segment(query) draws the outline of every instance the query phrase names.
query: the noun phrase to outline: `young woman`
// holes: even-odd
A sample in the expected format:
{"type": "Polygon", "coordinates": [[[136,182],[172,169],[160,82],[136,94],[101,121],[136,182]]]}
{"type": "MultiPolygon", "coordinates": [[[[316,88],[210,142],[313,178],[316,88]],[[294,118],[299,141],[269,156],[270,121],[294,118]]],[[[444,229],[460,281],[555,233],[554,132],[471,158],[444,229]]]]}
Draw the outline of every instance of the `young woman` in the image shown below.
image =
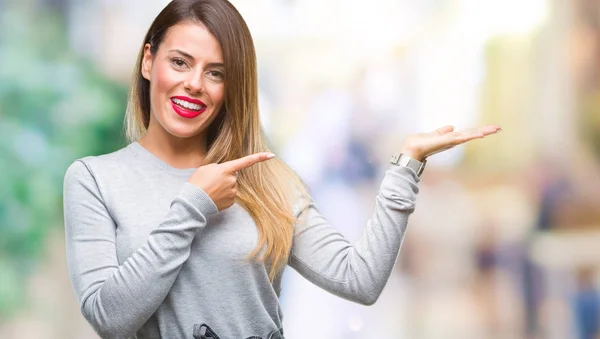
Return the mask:
{"type": "Polygon", "coordinates": [[[489,126],[476,130],[455,133],[451,127],[408,137],[386,173],[377,196],[375,210],[358,243],[351,244],[327,222],[314,205],[300,179],[268,149],[259,124],[255,51],[250,33],[243,19],[227,0],[174,0],[160,13],[146,34],[137,63],[126,115],[126,126],[130,144],[114,153],[77,159],[66,171],[64,185],[64,208],[69,272],[83,315],[103,338],[283,338],[282,316],[278,298],[282,272],[288,264],[317,286],[349,300],[368,305],[377,300],[392,270],[406,229],[408,217],[414,209],[419,177],[427,156],[454,146],[499,131],[499,126],[489,126]]]}

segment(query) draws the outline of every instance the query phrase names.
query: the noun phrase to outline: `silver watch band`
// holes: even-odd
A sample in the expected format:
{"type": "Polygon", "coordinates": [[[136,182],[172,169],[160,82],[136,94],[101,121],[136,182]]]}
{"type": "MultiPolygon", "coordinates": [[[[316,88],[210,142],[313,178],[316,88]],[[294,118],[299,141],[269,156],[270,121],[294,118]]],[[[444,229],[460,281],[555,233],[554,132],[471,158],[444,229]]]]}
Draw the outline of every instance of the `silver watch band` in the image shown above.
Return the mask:
{"type": "Polygon", "coordinates": [[[402,153],[396,153],[391,157],[390,162],[391,164],[407,167],[413,169],[419,178],[420,178],[422,174],[426,164],[426,160],[423,160],[422,162],[412,158],[402,153]]]}

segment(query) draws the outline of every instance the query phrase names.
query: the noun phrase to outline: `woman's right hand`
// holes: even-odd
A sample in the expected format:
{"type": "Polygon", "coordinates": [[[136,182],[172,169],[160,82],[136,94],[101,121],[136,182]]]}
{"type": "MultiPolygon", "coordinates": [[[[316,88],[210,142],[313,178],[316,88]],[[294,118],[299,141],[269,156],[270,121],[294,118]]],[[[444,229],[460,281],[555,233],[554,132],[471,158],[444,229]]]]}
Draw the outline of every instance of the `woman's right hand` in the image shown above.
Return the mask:
{"type": "Polygon", "coordinates": [[[244,157],[219,164],[209,164],[198,168],[187,181],[202,189],[213,201],[219,212],[232,206],[235,201],[237,190],[237,172],[241,170],[249,167],[257,163],[271,159],[276,156],[272,153],[265,152],[248,155],[244,157]]]}

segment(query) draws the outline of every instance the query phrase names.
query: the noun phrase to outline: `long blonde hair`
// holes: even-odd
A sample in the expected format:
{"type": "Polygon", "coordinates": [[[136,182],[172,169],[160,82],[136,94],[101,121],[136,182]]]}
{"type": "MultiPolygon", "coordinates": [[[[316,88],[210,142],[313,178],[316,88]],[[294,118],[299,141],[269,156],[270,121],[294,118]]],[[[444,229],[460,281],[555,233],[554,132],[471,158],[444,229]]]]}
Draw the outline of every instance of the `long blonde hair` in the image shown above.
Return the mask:
{"type": "MultiPolygon", "coordinates": [[[[169,28],[183,21],[201,22],[213,34],[221,46],[225,65],[225,101],[222,109],[215,121],[208,127],[206,163],[219,163],[239,158],[253,153],[270,151],[259,122],[257,71],[254,44],[247,25],[235,7],[225,0],[174,0],[158,15],[147,32],[136,63],[125,119],[126,136],[129,141],[137,141],[147,130],[150,119],[150,102],[149,81],[142,77],[141,68],[145,43],[151,44],[151,54],[155,55],[169,28]]],[[[297,201],[308,197],[306,189],[300,178],[282,161],[277,158],[255,165],[240,172],[238,176],[238,201],[247,211],[256,223],[259,235],[257,246],[248,257],[263,261],[269,265],[269,277],[272,281],[282,271],[288,260],[292,245],[294,223],[298,220],[291,206],[297,201]]]]}

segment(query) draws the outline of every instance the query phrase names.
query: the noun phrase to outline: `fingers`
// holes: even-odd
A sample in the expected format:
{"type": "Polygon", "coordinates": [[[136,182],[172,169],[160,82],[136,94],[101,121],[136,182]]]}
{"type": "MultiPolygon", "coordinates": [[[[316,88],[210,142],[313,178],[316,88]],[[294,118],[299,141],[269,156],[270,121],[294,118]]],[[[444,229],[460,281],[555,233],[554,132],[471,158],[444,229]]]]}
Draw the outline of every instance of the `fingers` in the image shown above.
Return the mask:
{"type": "Polygon", "coordinates": [[[274,158],[276,154],[266,152],[259,153],[253,154],[237,159],[222,163],[221,166],[225,167],[225,170],[231,173],[234,173],[241,170],[249,167],[259,162],[265,161],[274,158]]]}
{"type": "MultiPolygon", "coordinates": [[[[477,128],[472,128],[460,131],[455,132],[453,133],[458,133],[461,135],[471,135],[480,134],[487,135],[491,134],[496,133],[502,130],[499,125],[493,124],[495,125],[488,125],[483,127],[477,128]]],[[[443,135],[454,131],[454,126],[448,125],[443,127],[436,129],[433,133],[440,135],[443,135]]]]}
{"type": "Polygon", "coordinates": [[[471,140],[484,137],[485,135],[477,129],[469,129],[457,133],[456,139],[457,139],[461,142],[465,142],[471,140]]]}
{"type": "Polygon", "coordinates": [[[430,133],[423,133],[412,135],[406,139],[402,148],[414,150],[419,150],[420,154],[425,158],[431,155],[442,152],[469,141],[476,139],[484,138],[485,136],[499,132],[501,129],[499,125],[490,125],[478,128],[473,128],[459,131],[455,131],[453,126],[447,125],[448,126],[441,127],[430,133]]]}
{"type": "Polygon", "coordinates": [[[464,130],[459,132],[449,133],[449,137],[457,143],[457,144],[466,142],[471,140],[476,139],[482,138],[488,135],[496,133],[502,130],[499,125],[489,125],[479,128],[475,128],[464,130]]]}
{"type": "Polygon", "coordinates": [[[443,127],[442,127],[435,130],[434,133],[439,134],[437,135],[442,135],[453,131],[454,129],[454,127],[450,125],[448,125],[443,127]]]}
{"type": "Polygon", "coordinates": [[[501,132],[501,127],[498,125],[489,125],[479,129],[479,131],[485,135],[487,135],[499,132],[500,130],[501,132]]]}

